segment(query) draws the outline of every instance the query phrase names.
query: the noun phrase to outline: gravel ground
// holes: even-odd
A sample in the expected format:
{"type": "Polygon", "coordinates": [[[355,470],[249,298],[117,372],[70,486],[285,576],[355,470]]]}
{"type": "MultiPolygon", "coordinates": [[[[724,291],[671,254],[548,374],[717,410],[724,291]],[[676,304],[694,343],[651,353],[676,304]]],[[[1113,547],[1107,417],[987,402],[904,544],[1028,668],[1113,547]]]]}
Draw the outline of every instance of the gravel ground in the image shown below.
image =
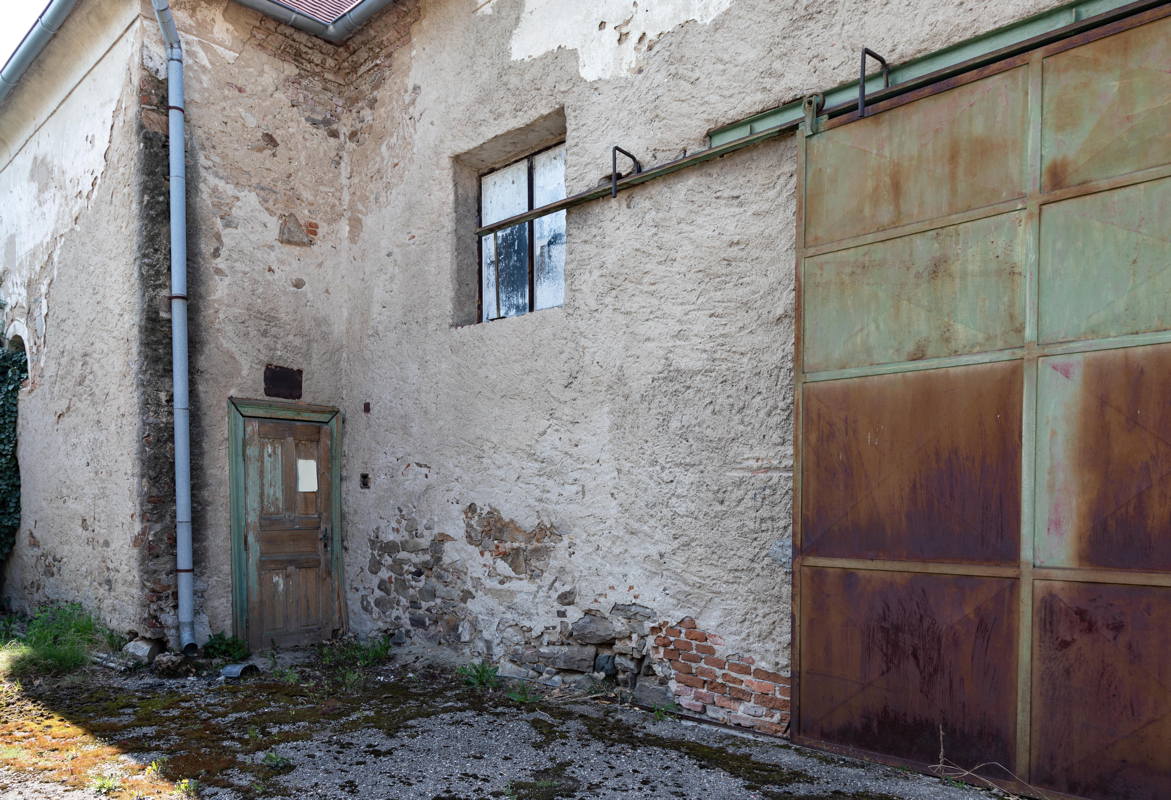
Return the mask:
{"type": "Polygon", "coordinates": [[[838,800],[957,800],[995,796],[987,791],[947,784],[935,778],[828,755],[775,740],[753,737],[619,705],[613,697],[508,697],[504,689],[488,690],[465,686],[447,670],[402,661],[337,677],[301,657],[301,664],[235,683],[209,677],[162,679],[146,673],[126,677],[95,669],[63,681],[2,688],[0,703],[0,800],[97,800],[174,797],[185,787],[202,798],[228,800],[275,797],[399,800],[607,798],[737,800],[834,797],[838,800]]]}

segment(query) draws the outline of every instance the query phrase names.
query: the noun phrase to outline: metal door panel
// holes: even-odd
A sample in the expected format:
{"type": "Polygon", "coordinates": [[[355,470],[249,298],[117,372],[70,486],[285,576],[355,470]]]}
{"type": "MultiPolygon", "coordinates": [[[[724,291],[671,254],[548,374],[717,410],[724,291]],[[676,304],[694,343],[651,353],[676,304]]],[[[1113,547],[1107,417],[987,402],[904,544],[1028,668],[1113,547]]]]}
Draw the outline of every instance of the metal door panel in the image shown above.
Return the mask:
{"type": "Polygon", "coordinates": [[[1038,373],[1038,483],[1036,560],[1041,566],[1171,570],[1171,401],[1171,344],[1042,358],[1038,373]]]}
{"type": "Polygon", "coordinates": [[[1064,792],[1088,797],[1163,800],[1171,796],[1171,588],[1043,581],[1037,584],[1036,596],[1032,745],[1035,783],[1064,792]]]}
{"type": "Polygon", "coordinates": [[[1042,119],[1043,188],[1047,191],[1119,175],[1171,162],[1171,38],[1171,18],[1168,17],[1047,58],[1044,64],[1044,85],[1042,119]]]}
{"type": "Polygon", "coordinates": [[[1024,195],[1026,188],[1024,164],[1027,123],[1027,72],[1021,67],[917,102],[915,114],[884,113],[821,134],[810,139],[805,209],[805,245],[811,246],[994,204],[1024,195]]]}
{"type": "Polygon", "coordinates": [[[942,746],[946,759],[968,766],[995,760],[1012,769],[1015,761],[1017,589],[1014,579],[812,568],[804,568],[803,584],[816,599],[802,621],[802,673],[800,685],[800,707],[806,736],[923,763],[936,763],[942,746]]]}
{"type": "Polygon", "coordinates": [[[1171,329],[1171,193],[1171,177],[1084,196],[1045,206],[1041,213],[1039,339],[1044,342],[1107,337],[1171,329]]]}
{"type": "Polygon", "coordinates": [[[1019,556],[1021,403],[1022,377],[1020,361],[810,383],[804,386],[803,419],[804,459],[802,549],[806,555],[854,558],[1015,564],[1019,556]]]}
{"type": "Polygon", "coordinates": [[[1025,212],[1015,212],[818,256],[805,261],[803,285],[807,308],[804,320],[804,357],[806,370],[812,372],[987,351],[1022,345],[1024,336],[1023,258],[1027,232],[1025,212]]]}

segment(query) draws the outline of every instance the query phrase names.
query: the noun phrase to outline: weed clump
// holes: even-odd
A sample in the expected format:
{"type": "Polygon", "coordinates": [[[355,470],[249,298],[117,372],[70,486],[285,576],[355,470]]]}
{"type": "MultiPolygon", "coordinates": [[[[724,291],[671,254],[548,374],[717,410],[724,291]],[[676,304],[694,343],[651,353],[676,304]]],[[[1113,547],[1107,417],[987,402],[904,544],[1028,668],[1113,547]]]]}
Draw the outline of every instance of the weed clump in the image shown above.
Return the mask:
{"type": "Polygon", "coordinates": [[[486,662],[474,662],[459,667],[456,672],[463,680],[465,684],[476,688],[489,689],[495,688],[499,684],[498,670],[496,666],[486,662]]]}
{"type": "Polygon", "coordinates": [[[250,652],[245,642],[234,636],[226,635],[222,631],[211,636],[203,646],[203,654],[209,659],[221,659],[231,662],[239,662],[249,658],[250,652]]]}
{"type": "Polygon", "coordinates": [[[47,605],[38,610],[28,622],[24,634],[16,635],[16,626],[10,621],[7,626],[10,640],[0,645],[0,676],[21,679],[43,674],[62,674],[76,670],[88,663],[90,650],[110,647],[114,636],[78,603],[47,605]]]}

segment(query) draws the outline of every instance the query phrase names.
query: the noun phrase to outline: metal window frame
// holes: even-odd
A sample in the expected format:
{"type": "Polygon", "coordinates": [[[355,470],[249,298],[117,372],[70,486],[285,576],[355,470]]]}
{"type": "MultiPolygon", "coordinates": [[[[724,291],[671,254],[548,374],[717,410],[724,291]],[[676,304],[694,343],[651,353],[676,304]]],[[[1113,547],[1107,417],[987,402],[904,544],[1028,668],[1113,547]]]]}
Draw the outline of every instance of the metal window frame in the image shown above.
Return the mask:
{"type": "MultiPolygon", "coordinates": [[[[526,314],[536,311],[535,288],[535,273],[534,224],[536,220],[553,214],[564,209],[556,208],[533,215],[534,207],[534,159],[541,154],[566,145],[566,141],[562,139],[499,166],[477,174],[477,226],[475,231],[477,259],[477,309],[475,325],[524,315],[503,315],[488,319],[484,319],[484,284],[483,241],[488,236],[495,236],[498,232],[522,223],[527,224],[528,308],[526,314]],[[525,212],[488,225],[483,223],[483,180],[491,175],[514,166],[525,161],[527,165],[527,206],[525,212]],[[500,222],[510,222],[506,226],[500,222]]],[[[496,273],[497,311],[500,310],[499,294],[500,290],[499,269],[496,273]]],[[[556,205],[564,201],[558,201],[548,206],[556,205]]]]}

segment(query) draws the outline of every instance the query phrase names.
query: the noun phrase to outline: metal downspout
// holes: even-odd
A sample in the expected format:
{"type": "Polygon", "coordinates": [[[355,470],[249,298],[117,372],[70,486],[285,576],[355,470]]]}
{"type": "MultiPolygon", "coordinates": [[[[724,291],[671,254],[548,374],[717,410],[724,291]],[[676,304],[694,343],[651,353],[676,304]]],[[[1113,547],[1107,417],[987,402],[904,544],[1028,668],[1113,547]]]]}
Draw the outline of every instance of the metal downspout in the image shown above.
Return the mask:
{"type": "Polygon", "coordinates": [[[16,86],[20,79],[35,60],[75,7],[79,0],[52,0],[17,47],[0,71],[0,104],[4,101],[16,86]]]}
{"type": "Polygon", "coordinates": [[[167,51],[168,101],[170,242],[172,357],[176,518],[176,563],[180,649],[187,655],[198,651],[194,630],[194,605],[189,413],[186,238],[187,239],[185,176],[184,73],[182,46],[167,0],[151,0],[167,51]]]}

